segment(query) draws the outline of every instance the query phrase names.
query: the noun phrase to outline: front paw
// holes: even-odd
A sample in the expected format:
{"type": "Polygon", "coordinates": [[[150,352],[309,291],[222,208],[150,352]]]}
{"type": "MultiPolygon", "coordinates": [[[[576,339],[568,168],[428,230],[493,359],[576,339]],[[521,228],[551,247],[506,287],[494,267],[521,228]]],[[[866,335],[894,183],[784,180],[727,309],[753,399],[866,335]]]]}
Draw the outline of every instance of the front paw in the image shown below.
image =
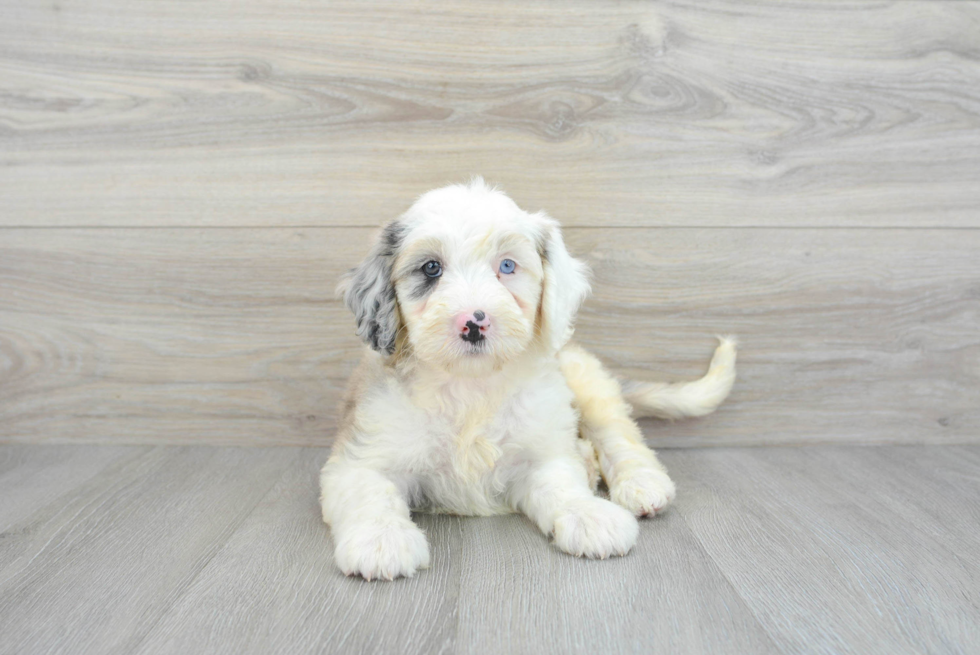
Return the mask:
{"type": "Polygon", "coordinates": [[[631,511],[634,515],[642,517],[655,514],[663,510],[674,498],[676,494],[675,485],[665,472],[653,469],[638,469],[618,478],[610,488],[610,499],[617,504],[631,511]]]}
{"type": "Polygon", "coordinates": [[[340,569],[347,575],[360,575],[367,580],[378,579],[392,580],[398,577],[413,577],[419,569],[428,568],[430,559],[428,546],[424,534],[411,520],[401,517],[365,521],[353,526],[346,527],[336,539],[335,560],[340,569]]]}
{"type": "Polygon", "coordinates": [[[593,497],[574,501],[561,510],[554,523],[554,543],[558,548],[573,555],[604,559],[610,556],[623,556],[635,545],[638,533],[638,525],[635,517],[621,507],[598,497],[593,497]]]}

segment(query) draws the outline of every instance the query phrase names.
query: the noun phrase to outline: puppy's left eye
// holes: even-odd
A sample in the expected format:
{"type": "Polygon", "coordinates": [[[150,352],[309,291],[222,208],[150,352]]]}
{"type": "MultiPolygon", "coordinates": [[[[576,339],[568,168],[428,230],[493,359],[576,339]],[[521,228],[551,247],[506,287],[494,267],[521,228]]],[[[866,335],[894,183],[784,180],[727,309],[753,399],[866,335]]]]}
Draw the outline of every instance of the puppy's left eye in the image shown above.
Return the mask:
{"type": "Polygon", "coordinates": [[[422,270],[427,277],[434,278],[441,276],[442,272],[442,266],[440,262],[433,260],[426,263],[422,268],[422,270]]]}
{"type": "Polygon", "coordinates": [[[511,274],[515,271],[516,263],[512,260],[508,259],[504,259],[501,263],[499,269],[500,273],[505,274],[511,274]]]}

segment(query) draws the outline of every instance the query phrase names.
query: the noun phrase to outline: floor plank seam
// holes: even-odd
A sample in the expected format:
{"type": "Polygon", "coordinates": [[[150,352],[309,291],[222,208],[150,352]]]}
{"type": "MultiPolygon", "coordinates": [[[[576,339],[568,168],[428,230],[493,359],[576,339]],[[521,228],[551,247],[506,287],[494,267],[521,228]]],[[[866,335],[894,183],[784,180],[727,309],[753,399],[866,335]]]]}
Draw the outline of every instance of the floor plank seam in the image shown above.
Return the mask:
{"type": "MultiPolygon", "coordinates": [[[[55,511],[50,520],[59,515],[69,503],[64,501],[74,494],[78,494],[79,490],[88,485],[115,466],[134,463],[153,452],[159,447],[148,446],[142,452],[122,462],[123,457],[114,460],[96,474],[81,484],[77,485],[70,490],[6,529],[4,531],[19,531],[21,524],[29,524],[34,517],[48,509],[60,503],[61,507],[55,511]]],[[[4,570],[4,577],[0,578],[0,587],[4,586],[22,572],[28,570],[33,562],[42,555],[56,538],[64,538],[72,532],[77,522],[73,520],[71,529],[66,533],[56,530],[45,543],[38,548],[33,554],[28,561],[8,570],[4,570]]],[[[105,503],[104,493],[95,498],[75,510],[74,518],[88,511],[91,515],[95,510],[90,510],[92,503],[98,501],[105,503]]],[[[119,491],[111,483],[103,492],[111,494],[119,491]]],[[[130,480],[121,484],[131,484],[130,480]]]]}
{"type": "MultiPolygon", "coordinates": [[[[288,475],[294,462],[283,467],[283,471],[279,476],[274,478],[267,488],[247,510],[242,512],[239,518],[227,531],[220,543],[206,559],[181,586],[179,592],[175,593],[166,607],[148,627],[139,640],[133,646],[131,652],[138,652],[141,647],[150,637],[161,622],[187,594],[192,588],[194,583],[204,572],[211,563],[227,546],[232,537],[238,532],[246,521],[272,492],[275,487],[288,475]]],[[[294,459],[299,459],[302,453],[298,453],[294,459]]]]}
{"type": "MultiPolygon", "coordinates": [[[[132,459],[140,458],[141,454],[133,455],[121,452],[118,456],[104,463],[100,468],[84,479],[78,481],[70,488],[51,500],[45,505],[34,510],[28,515],[21,518],[8,525],[0,525],[0,534],[17,528],[20,524],[55,504],[64,504],[65,499],[76,493],[83,487],[128,456],[132,459]]],[[[155,447],[151,445],[122,445],[122,447],[142,451],[144,455],[155,447]]],[[[23,443],[8,443],[0,441],[0,448],[5,445],[18,446],[27,445],[31,442],[23,443]]],[[[100,448],[98,444],[81,444],[78,448],[100,448]]],[[[116,447],[120,444],[113,444],[109,447],[116,447]]],[[[40,444],[30,444],[36,446],[40,444]]]]}
{"type": "Polygon", "coordinates": [[[757,626],[768,638],[773,647],[777,652],[789,655],[789,653],[775,636],[762,621],[727,573],[720,565],[707,548],[700,536],[688,520],[684,512],[675,506],[670,511],[678,512],[688,530],[700,547],[703,554],[712,565],[715,570],[722,578],[748,614],[752,616],[757,626]]]}
{"type": "MultiPolygon", "coordinates": [[[[849,224],[817,225],[715,224],[645,224],[580,225],[569,222],[563,225],[564,229],[581,231],[588,230],[604,231],[615,230],[751,230],[795,231],[810,230],[862,231],[979,231],[980,226],[948,225],[857,225],[849,224]]],[[[287,224],[279,225],[257,224],[213,225],[173,224],[147,225],[101,225],[79,224],[53,225],[13,225],[0,225],[1,230],[207,230],[378,230],[381,225],[351,224],[287,224]]]]}
{"type": "MultiPolygon", "coordinates": [[[[459,641],[460,631],[460,598],[462,590],[462,569],[458,566],[454,566],[455,572],[455,602],[453,610],[454,614],[453,621],[452,641],[447,650],[441,651],[439,655],[456,655],[459,641]]],[[[464,517],[457,516],[453,516],[459,535],[459,544],[465,543],[465,525],[463,521],[464,517]]]]}

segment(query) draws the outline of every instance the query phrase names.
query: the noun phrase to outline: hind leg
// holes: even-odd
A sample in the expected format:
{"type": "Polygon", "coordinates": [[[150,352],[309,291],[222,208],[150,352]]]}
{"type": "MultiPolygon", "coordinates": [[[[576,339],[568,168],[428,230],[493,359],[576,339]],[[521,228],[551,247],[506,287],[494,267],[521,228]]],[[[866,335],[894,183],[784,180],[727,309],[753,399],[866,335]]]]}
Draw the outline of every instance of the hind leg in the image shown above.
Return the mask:
{"type": "Polygon", "coordinates": [[[562,351],[560,358],[562,370],[570,387],[575,394],[581,415],[581,431],[583,436],[591,442],[596,452],[601,473],[610,491],[611,500],[639,516],[653,515],[662,510],[675,498],[676,490],[664,467],[650,448],[645,445],[642,433],[630,416],[631,408],[622,397],[618,382],[604,370],[597,358],[578,346],[571,344],[562,351]]]}
{"type": "Polygon", "coordinates": [[[653,515],[663,510],[675,499],[676,489],[665,468],[656,456],[655,452],[642,443],[633,440],[642,436],[637,426],[627,418],[629,425],[618,422],[587,428],[585,432],[595,445],[598,452],[601,472],[610,492],[610,499],[633,512],[637,516],[653,515]]]}

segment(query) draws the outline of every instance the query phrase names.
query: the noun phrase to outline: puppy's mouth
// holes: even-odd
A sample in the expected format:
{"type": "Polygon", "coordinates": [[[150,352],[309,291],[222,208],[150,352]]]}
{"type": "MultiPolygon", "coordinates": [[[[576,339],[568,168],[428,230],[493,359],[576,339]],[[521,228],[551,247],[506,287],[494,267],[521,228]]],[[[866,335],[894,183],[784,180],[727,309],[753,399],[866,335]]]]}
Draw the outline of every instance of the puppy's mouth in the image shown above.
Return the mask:
{"type": "Polygon", "coordinates": [[[478,340],[473,341],[464,337],[461,340],[462,351],[467,355],[481,355],[489,352],[489,342],[487,338],[482,337],[478,340]]]}

